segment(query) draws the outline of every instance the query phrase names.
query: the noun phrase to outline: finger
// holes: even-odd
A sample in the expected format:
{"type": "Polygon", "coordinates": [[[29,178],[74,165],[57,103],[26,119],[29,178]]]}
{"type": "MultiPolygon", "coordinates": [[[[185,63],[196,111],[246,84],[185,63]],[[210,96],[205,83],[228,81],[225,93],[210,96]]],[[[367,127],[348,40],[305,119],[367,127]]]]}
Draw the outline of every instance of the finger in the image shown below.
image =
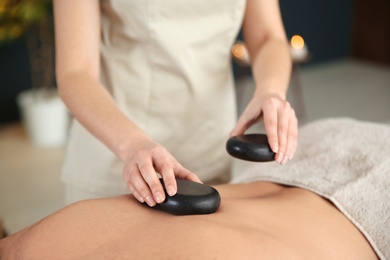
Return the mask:
{"type": "Polygon", "coordinates": [[[139,202],[143,203],[145,202],[141,195],[138,192],[130,182],[128,183],[127,184],[127,185],[131,193],[139,202]]]}
{"type": "Polygon", "coordinates": [[[289,128],[289,124],[290,114],[289,112],[291,108],[288,102],[285,102],[283,106],[278,112],[278,132],[279,150],[275,160],[281,164],[285,161],[287,145],[287,137],[289,128]]]}
{"type": "Polygon", "coordinates": [[[292,115],[290,119],[289,128],[288,141],[288,145],[286,155],[286,156],[290,161],[292,159],[295,153],[297,147],[298,133],[298,121],[295,115],[295,112],[296,111],[292,110],[292,115]]]}
{"type": "MultiPolygon", "coordinates": [[[[286,164],[290,157],[289,156],[291,155],[292,145],[292,139],[289,133],[287,135],[286,148],[286,152],[285,150],[284,156],[281,162],[282,165],[286,164]]],[[[291,127],[288,128],[291,129],[291,127]]],[[[289,129],[288,132],[290,131],[289,129]]]]}
{"type": "MultiPolygon", "coordinates": [[[[156,167],[160,174],[161,174],[164,181],[165,189],[169,196],[172,196],[176,194],[177,190],[177,186],[175,178],[175,176],[172,163],[171,164],[171,159],[166,156],[160,155],[159,155],[158,159],[155,160],[156,167]]],[[[165,201],[165,193],[163,193],[164,197],[163,198],[165,201]]]]}
{"type": "Polygon", "coordinates": [[[130,173],[129,171],[129,180],[128,187],[134,189],[131,191],[135,194],[139,194],[137,195],[150,206],[154,206],[156,203],[152,197],[152,194],[140,171],[138,167],[134,167],[130,173]]]}
{"type": "Polygon", "coordinates": [[[180,178],[195,182],[202,183],[203,183],[196,174],[183,167],[182,165],[178,165],[178,167],[176,167],[175,175],[180,178]]]}
{"type": "Polygon", "coordinates": [[[236,125],[232,131],[231,130],[230,136],[234,136],[241,135],[249,128],[251,124],[250,125],[250,120],[248,120],[244,114],[242,115],[241,115],[236,125]]]}
{"type": "Polygon", "coordinates": [[[278,126],[278,122],[277,111],[274,107],[269,108],[267,107],[264,111],[264,125],[269,145],[270,145],[272,151],[276,154],[278,153],[279,149],[278,132],[277,128],[278,126]]]}
{"type": "Polygon", "coordinates": [[[258,120],[260,120],[261,116],[261,110],[259,111],[253,110],[251,104],[249,104],[239,118],[237,123],[233,130],[231,131],[230,136],[235,136],[244,134],[246,130],[250,127],[258,120]]]}
{"type": "Polygon", "coordinates": [[[162,203],[163,202],[165,197],[163,194],[164,194],[164,190],[158,177],[157,173],[154,168],[152,162],[148,160],[143,160],[138,163],[139,170],[144,180],[147,184],[152,194],[152,198],[146,198],[148,199],[152,202],[162,203]]]}
{"type": "Polygon", "coordinates": [[[172,168],[169,172],[170,173],[166,173],[162,174],[162,175],[164,182],[166,191],[169,196],[174,196],[177,192],[177,185],[174,173],[172,168]]]}

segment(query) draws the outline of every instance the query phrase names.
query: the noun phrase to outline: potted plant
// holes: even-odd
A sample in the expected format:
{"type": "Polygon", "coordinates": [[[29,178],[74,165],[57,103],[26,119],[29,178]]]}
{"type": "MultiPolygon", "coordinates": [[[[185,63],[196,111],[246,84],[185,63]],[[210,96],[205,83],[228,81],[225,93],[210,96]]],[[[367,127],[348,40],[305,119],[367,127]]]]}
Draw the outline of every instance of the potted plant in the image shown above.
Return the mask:
{"type": "Polygon", "coordinates": [[[54,66],[54,35],[52,5],[52,1],[48,0],[2,0],[0,3],[0,44],[6,44],[20,37],[25,37],[29,56],[32,88],[19,93],[17,100],[23,120],[23,123],[32,142],[41,146],[56,146],[63,145],[66,141],[69,118],[69,115],[63,103],[57,93],[55,85],[54,66]]]}

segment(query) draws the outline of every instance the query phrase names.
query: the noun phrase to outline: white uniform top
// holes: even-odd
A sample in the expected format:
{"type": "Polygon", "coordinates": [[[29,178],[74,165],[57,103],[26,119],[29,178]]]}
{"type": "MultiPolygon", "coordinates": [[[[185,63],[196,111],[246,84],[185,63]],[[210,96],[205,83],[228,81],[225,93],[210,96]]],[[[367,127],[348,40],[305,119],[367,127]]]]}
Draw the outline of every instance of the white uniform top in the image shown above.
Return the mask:
{"type": "MultiPolygon", "coordinates": [[[[157,142],[163,145],[183,166],[197,174],[204,181],[210,180],[228,171],[230,166],[230,159],[225,149],[225,144],[236,121],[236,106],[230,50],[242,23],[246,0],[101,0],[102,19],[101,44],[101,82],[110,92],[121,110],[157,142]]],[[[121,178],[123,163],[113,153],[93,136],[74,119],[71,129],[62,178],[65,183],[91,191],[112,191],[113,195],[129,192],[121,178]]]]}

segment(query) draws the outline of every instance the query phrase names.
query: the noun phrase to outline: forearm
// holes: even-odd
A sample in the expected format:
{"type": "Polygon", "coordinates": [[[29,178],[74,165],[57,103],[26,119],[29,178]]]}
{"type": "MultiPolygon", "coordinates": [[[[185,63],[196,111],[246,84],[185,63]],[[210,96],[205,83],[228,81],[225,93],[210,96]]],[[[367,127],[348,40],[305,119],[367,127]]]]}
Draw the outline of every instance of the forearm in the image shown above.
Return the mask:
{"type": "Polygon", "coordinates": [[[123,161],[128,157],[127,153],[133,142],[142,138],[147,138],[146,134],[120,110],[109,93],[94,77],[82,72],[72,72],[60,77],[58,81],[59,85],[59,91],[62,98],[72,114],[86,129],[102,142],[118,156],[123,161]]]}
{"type": "Polygon", "coordinates": [[[54,2],[54,10],[56,37],[56,75],[59,92],[62,98],[72,114],[85,128],[110,149],[123,161],[127,159],[133,143],[141,138],[147,138],[140,128],[136,125],[121,112],[115,103],[109,92],[99,83],[100,67],[100,26],[101,22],[99,1],[95,0],[89,1],[68,0],[64,1],[59,0],[54,2]]]}
{"type": "Polygon", "coordinates": [[[285,100],[287,90],[291,72],[291,65],[292,65],[290,52],[283,25],[279,4],[277,0],[248,0],[247,3],[245,17],[243,23],[243,35],[249,52],[254,80],[256,85],[256,89],[254,97],[260,97],[264,95],[270,96],[285,100]]]}
{"type": "Polygon", "coordinates": [[[287,92],[291,71],[292,64],[287,41],[281,38],[271,38],[273,39],[266,40],[263,45],[254,50],[252,65],[252,71],[256,87],[254,97],[259,97],[265,94],[272,95],[285,100],[287,92]]]}
{"type": "Polygon", "coordinates": [[[256,87],[253,97],[240,117],[238,122],[231,134],[241,134],[252,125],[260,119],[264,120],[264,125],[268,140],[272,150],[276,153],[275,160],[283,165],[290,160],[295,152],[297,141],[297,121],[294,110],[286,99],[287,91],[291,73],[292,62],[287,39],[285,33],[278,0],[248,0],[243,25],[243,34],[250,56],[253,75],[256,87]]]}

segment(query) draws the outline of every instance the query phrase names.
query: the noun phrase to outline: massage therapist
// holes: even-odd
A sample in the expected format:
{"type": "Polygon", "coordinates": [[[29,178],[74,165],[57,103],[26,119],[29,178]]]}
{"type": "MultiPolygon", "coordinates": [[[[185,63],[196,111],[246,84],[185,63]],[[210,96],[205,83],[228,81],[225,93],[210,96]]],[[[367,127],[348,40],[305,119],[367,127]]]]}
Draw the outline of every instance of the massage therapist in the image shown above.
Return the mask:
{"type": "Polygon", "coordinates": [[[163,177],[168,195],[177,193],[175,177],[196,181],[210,181],[230,172],[230,159],[225,150],[225,143],[229,136],[242,134],[252,125],[263,119],[267,136],[277,162],[284,164],[293,157],[297,144],[297,120],[294,111],[285,99],[291,70],[291,59],[277,0],[162,0],[54,0],[56,42],[57,80],[59,93],[74,118],[72,125],[61,179],[65,182],[67,203],[90,198],[114,196],[131,192],[138,200],[152,206],[162,202],[165,196],[158,174],[163,177]],[[234,83],[231,68],[230,49],[241,27],[250,57],[256,91],[237,121],[234,83]]]}

